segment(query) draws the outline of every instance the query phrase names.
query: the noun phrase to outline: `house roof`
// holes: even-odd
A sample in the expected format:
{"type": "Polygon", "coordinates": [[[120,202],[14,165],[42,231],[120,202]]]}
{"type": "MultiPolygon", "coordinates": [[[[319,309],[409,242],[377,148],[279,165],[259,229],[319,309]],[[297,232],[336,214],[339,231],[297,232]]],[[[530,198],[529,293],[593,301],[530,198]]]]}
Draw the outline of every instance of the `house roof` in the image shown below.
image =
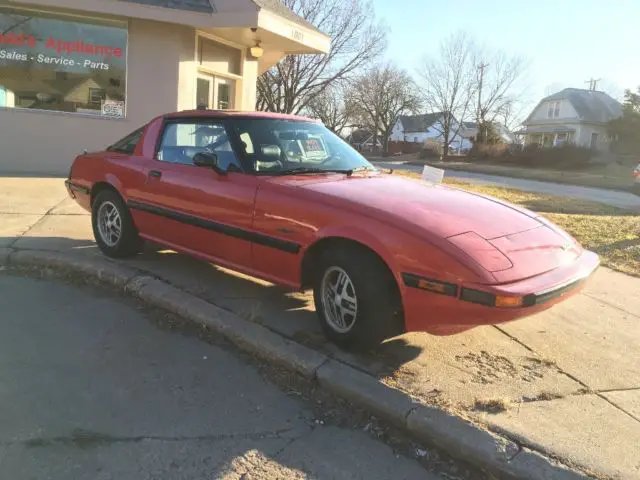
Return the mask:
{"type": "MultiPolygon", "coordinates": [[[[211,0],[123,0],[123,1],[175,9],[182,10],[206,13],[215,13],[215,9],[211,0]]],[[[260,9],[265,9],[302,26],[309,28],[315,31],[320,31],[309,22],[292,11],[279,0],[249,0],[260,9]]]]}
{"type": "Polygon", "coordinates": [[[469,129],[476,129],[477,127],[477,123],[475,122],[462,122],[464,128],[469,129]]]}
{"type": "Polygon", "coordinates": [[[604,92],[573,88],[567,88],[544,98],[543,98],[525,121],[524,125],[530,120],[534,112],[543,104],[550,101],[565,100],[569,101],[577,113],[581,121],[600,123],[605,123],[622,115],[622,105],[617,101],[604,92]]]}
{"type": "Polygon", "coordinates": [[[437,121],[442,117],[442,112],[436,112],[427,114],[411,116],[400,116],[399,119],[402,123],[404,132],[425,132],[437,121]]]}
{"type": "Polygon", "coordinates": [[[366,129],[359,129],[353,131],[350,136],[350,142],[358,144],[363,143],[370,139],[372,136],[372,132],[366,129]]]}

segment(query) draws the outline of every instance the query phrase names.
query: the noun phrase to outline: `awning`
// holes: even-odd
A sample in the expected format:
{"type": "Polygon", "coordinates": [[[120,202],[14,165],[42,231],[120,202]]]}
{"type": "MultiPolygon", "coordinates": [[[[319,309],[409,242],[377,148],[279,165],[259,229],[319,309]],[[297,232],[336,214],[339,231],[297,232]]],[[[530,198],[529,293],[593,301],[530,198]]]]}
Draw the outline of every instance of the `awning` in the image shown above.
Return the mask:
{"type": "Polygon", "coordinates": [[[563,133],[575,133],[577,129],[573,128],[564,126],[541,126],[539,127],[530,127],[521,129],[514,133],[521,135],[539,134],[546,133],[552,134],[563,133]]]}

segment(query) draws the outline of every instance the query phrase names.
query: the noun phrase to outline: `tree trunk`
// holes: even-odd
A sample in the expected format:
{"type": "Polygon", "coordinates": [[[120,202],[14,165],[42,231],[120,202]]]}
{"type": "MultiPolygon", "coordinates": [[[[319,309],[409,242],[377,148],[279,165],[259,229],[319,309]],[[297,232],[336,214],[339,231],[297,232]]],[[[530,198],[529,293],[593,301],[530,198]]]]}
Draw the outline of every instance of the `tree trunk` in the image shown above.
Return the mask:
{"type": "Polygon", "coordinates": [[[450,130],[451,128],[449,124],[448,126],[446,121],[443,130],[443,141],[444,139],[443,146],[443,159],[447,157],[449,152],[449,140],[450,130]]]}

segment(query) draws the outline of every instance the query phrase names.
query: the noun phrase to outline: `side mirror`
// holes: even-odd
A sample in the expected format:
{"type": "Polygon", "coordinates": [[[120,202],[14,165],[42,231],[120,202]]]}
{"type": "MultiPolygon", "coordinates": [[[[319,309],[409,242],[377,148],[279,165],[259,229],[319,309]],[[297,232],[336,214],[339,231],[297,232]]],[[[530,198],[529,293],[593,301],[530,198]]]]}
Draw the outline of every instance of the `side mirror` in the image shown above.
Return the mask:
{"type": "Polygon", "coordinates": [[[216,171],[220,175],[226,175],[227,171],[219,166],[218,162],[218,158],[216,154],[208,152],[200,152],[195,155],[193,159],[194,164],[199,167],[207,167],[212,169],[216,171]]]}

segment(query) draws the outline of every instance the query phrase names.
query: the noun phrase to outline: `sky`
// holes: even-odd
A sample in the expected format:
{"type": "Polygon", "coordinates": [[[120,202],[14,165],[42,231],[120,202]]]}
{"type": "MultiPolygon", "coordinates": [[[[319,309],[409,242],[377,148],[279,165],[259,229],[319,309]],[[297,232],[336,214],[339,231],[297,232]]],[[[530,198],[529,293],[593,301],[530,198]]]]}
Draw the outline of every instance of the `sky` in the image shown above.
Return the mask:
{"type": "Polygon", "coordinates": [[[373,0],[376,16],[387,24],[390,30],[387,57],[414,74],[425,54],[436,54],[439,42],[455,32],[463,30],[469,33],[479,42],[489,47],[525,57],[528,65],[523,81],[526,102],[534,104],[544,96],[566,87],[587,88],[589,78],[602,79],[597,88],[621,97],[626,88],[636,89],[640,84],[640,32],[637,28],[640,17],[640,0],[527,0],[373,0]]]}

